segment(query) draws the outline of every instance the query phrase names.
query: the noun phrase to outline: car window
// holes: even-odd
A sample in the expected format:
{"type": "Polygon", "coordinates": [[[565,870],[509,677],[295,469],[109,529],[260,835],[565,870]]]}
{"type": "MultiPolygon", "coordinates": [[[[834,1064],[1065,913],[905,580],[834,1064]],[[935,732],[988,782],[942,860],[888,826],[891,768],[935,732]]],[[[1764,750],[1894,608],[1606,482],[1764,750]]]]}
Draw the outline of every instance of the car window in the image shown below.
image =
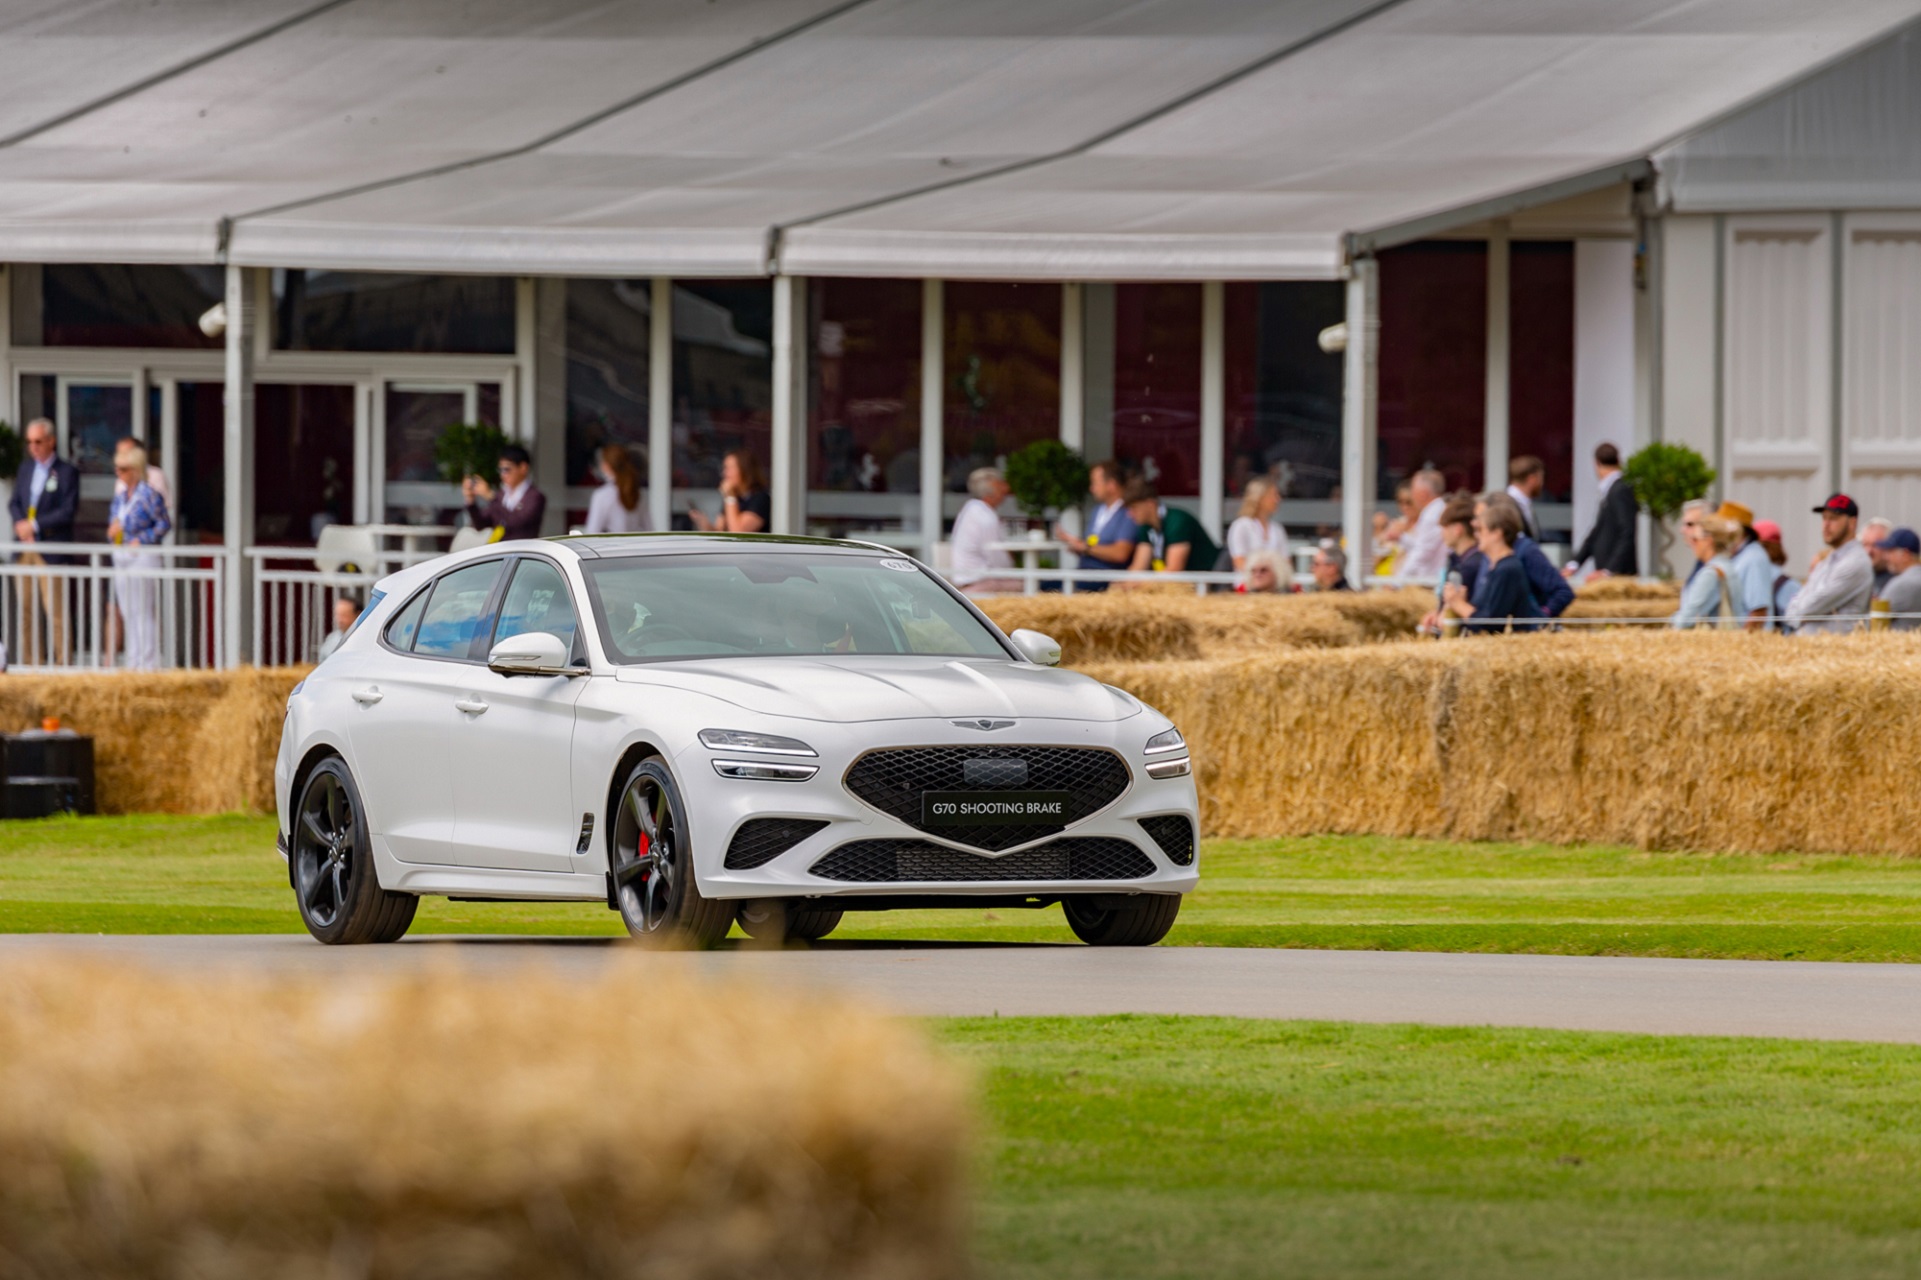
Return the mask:
{"type": "Polygon", "coordinates": [[[530,558],[519,561],[508,590],[492,640],[495,645],[506,639],[531,632],[548,632],[561,638],[572,652],[577,626],[573,602],[564,578],[556,566],[545,560],[530,558]]]}
{"type": "Polygon", "coordinates": [[[687,657],[866,654],[883,655],[925,654],[1008,657],[996,635],[944,587],[904,558],[785,551],[621,557],[584,564],[592,603],[610,656],[615,662],[642,662],[687,657]]]}
{"type": "Polygon", "coordinates": [[[419,655],[464,659],[471,658],[475,639],[484,634],[488,604],[503,569],[504,561],[492,560],[463,567],[439,578],[433,586],[412,650],[419,655]]]}
{"type": "Polygon", "coordinates": [[[411,649],[418,631],[420,620],[424,612],[429,592],[421,591],[412,600],[386,628],[385,639],[390,646],[403,652],[411,649]]]}

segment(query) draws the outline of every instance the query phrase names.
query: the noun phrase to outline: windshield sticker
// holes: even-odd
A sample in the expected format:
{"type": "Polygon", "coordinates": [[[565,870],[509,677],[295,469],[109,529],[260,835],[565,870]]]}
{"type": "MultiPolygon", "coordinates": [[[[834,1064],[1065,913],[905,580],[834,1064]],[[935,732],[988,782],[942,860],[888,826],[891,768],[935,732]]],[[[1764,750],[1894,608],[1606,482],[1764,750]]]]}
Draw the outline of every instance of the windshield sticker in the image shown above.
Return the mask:
{"type": "Polygon", "coordinates": [[[879,563],[883,568],[904,572],[915,572],[915,567],[909,560],[891,559],[881,559],[879,563]]]}

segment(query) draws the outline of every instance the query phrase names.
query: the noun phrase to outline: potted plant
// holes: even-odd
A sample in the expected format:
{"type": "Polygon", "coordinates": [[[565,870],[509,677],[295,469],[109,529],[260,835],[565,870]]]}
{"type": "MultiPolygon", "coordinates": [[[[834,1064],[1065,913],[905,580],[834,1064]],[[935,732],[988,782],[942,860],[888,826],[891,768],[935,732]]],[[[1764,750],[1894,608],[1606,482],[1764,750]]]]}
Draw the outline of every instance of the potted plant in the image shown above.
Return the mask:
{"type": "Polygon", "coordinates": [[[435,444],[435,460],[442,477],[449,483],[458,484],[467,476],[478,476],[491,484],[496,473],[500,452],[511,441],[497,425],[485,422],[452,424],[443,430],[435,444]]]}
{"type": "Polygon", "coordinates": [[[1638,504],[1653,520],[1658,546],[1657,571],[1661,577],[1672,576],[1668,556],[1674,541],[1666,522],[1688,502],[1704,496],[1717,479],[1717,473],[1700,453],[1685,445],[1657,442],[1645,446],[1627,459],[1623,468],[1624,477],[1631,485],[1638,504]]]}
{"type": "Polygon", "coordinates": [[[1088,481],[1088,467],[1080,454],[1058,440],[1046,439],[1030,443],[1009,455],[1005,470],[1006,480],[1014,497],[1029,515],[1051,520],[1060,513],[1076,506],[1085,492],[1088,481]]]}

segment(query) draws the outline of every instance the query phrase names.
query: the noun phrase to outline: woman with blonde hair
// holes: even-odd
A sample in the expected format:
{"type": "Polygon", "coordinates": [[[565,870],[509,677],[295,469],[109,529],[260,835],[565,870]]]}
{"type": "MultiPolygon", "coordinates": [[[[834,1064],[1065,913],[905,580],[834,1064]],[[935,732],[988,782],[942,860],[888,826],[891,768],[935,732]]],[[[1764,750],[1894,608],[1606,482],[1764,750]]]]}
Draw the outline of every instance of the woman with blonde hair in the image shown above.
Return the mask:
{"type": "Polygon", "coordinates": [[[649,524],[643,498],[640,474],[627,447],[611,442],[597,451],[596,473],[604,480],[592,496],[584,529],[586,533],[629,533],[649,530],[649,524]]]}
{"type": "Polygon", "coordinates": [[[1270,477],[1256,477],[1247,481],[1238,517],[1229,525],[1226,542],[1234,572],[1245,572],[1254,553],[1261,551],[1275,551],[1285,560],[1288,549],[1285,529],[1273,519],[1282,499],[1279,487],[1270,477]]]}
{"type": "Polygon", "coordinates": [[[157,544],[171,529],[166,503],[147,481],[148,455],[140,445],[123,441],[114,454],[115,475],[124,485],[111,498],[108,537],[114,546],[111,559],[114,567],[113,597],[123,621],[128,667],[138,670],[152,670],[161,666],[158,581],[149,575],[160,566],[140,549],[157,544]]]}
{"type": "Polygon", "coordinates": [[[1715,514],[1702,514],[1694,524],[1684,525],[1685,535],[1701,566],[1685,586],[1680,607],[1670,620],[1676,630],[1705,625],[1733,628],[1740,625],[1749,612],[1739,579],[1732,571],[1731,552],[1741,535],[1741,528],[1732,520],[1715,514]]]}

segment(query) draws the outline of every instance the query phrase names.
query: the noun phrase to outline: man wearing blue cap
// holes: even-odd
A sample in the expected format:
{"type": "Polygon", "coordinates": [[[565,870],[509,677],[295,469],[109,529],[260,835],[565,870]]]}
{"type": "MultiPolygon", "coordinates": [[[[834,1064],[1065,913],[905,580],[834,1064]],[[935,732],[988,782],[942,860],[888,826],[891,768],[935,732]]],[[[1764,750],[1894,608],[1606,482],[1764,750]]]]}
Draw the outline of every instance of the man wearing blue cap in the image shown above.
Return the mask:
{"type": "Polygon", "coordinates": [[[1902,527],[1893,530],[1882,538],[1880,544],[1892,575],[1879,597],[1888,601],[1891,614],[1895,615],[1891,625],[1894,630],[1921,630],[1921,616],[1902,618],[1903,614],[1921,615],[1921,538],[1913,529],[1902,527]]]}

